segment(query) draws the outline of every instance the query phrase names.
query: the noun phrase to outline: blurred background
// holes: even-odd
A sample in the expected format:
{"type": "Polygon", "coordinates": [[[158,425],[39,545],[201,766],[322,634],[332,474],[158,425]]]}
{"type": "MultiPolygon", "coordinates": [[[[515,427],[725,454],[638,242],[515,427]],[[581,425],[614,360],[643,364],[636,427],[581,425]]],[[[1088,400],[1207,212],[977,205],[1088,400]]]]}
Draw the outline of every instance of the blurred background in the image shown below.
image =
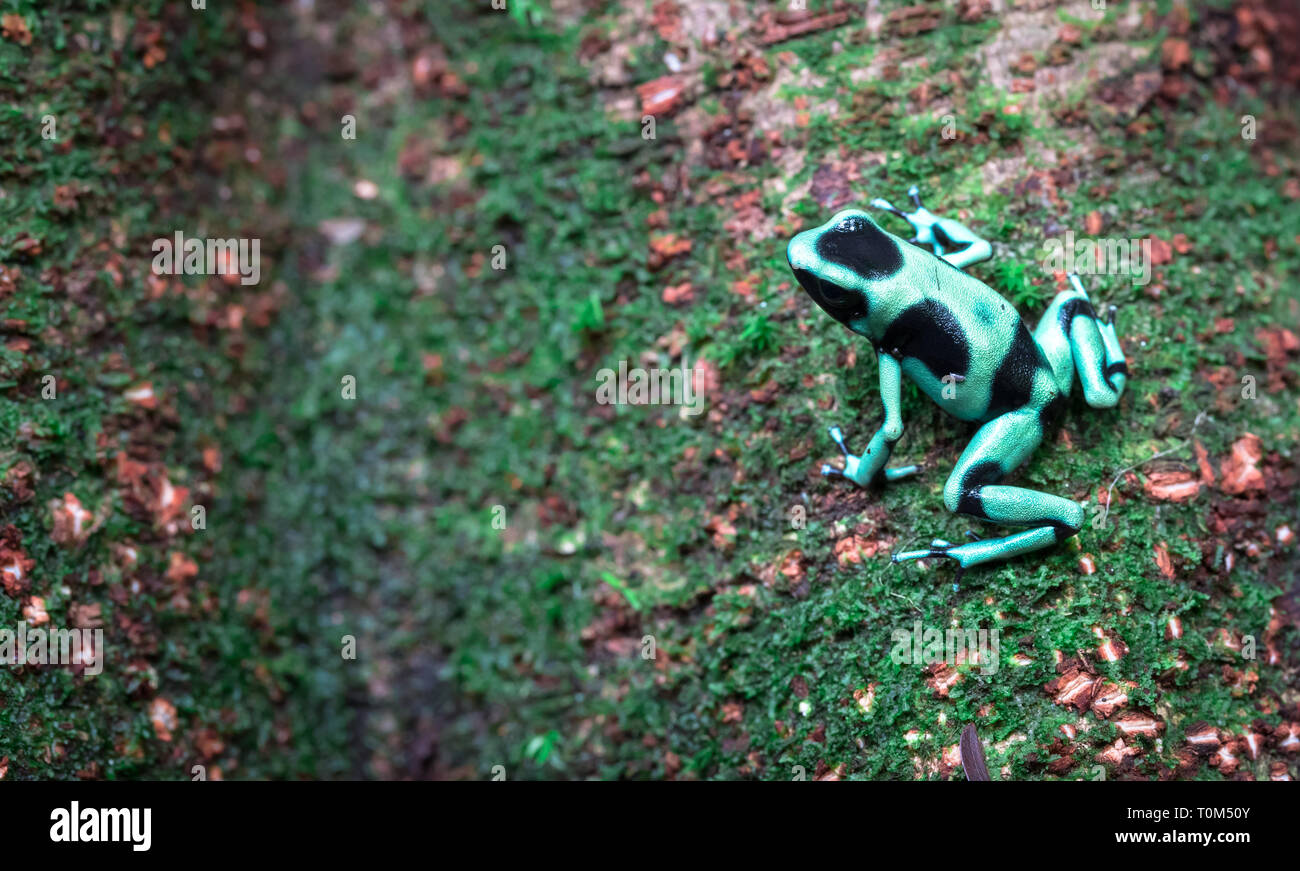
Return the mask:
{"type": "Polygon", "coordinates": [[[0,627],[103,629],[103,669],[10,663],[0,669],[0,779],[960,779],[959,731],[975,722],[995,779],[1285,779],[1297,776],[1296,403],[1300,14],[1284,0],[740,2],[736,0],[475,0],[471,2],[6,2],[0,13],[0,328],[0,627]],[[1065,278],[1045,261],[1053,239],[1129,240],[1147,254],[1148,282],[1114,270],[1084,278],[1095,301],[1116,304],[1131,377],[1120,407],[1097,413],[1078,398],[1017,481],[1084,502],[1090,526],[1060,548],[967,575],[955,593],[949,565],[890,565],[889,553],[971,526],[943,509],[942,484],[972,432],[906,387],[900,461],[926,463],[922,477],[876,492],[819,477],[820,464],[839,461],[828,424],[861,445],[880,421],[874,354],[815,307],[789,275],[783,249],[791,234],[881,196],[902,204],[914,184],[935,213],[958,218],[994,244],[995,258],[970,270],[1035,321],[1065,278]],[[920,625],[998,630],[1000,668],[895,663],[891,636],[920,625]],[[226,260],[199,276],[158,273],[155,241],[184,237],[259,240],[259,281],[247,285],[226,260]],[[702,410],[601,400],[602,370],[688,370],[702,410]]]}

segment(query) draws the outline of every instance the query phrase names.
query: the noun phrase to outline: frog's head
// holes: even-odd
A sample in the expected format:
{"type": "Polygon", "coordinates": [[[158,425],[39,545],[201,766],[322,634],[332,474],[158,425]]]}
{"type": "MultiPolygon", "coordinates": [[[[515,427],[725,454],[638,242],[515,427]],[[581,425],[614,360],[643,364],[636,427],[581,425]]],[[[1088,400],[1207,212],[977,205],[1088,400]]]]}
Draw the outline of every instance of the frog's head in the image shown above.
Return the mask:
{"type": "Polygon", "coordinates": [[[903,269],[903,256],[896,239],[881,229],[866,213],[859,210],[845,210],[838,213],[822,226],[799,233],[790,242],[787,249],[787,259],[798,281],[818,305],[835,319],[856,332],[864,331],[873,288],[883,287],[886,279],[903,269]]]}

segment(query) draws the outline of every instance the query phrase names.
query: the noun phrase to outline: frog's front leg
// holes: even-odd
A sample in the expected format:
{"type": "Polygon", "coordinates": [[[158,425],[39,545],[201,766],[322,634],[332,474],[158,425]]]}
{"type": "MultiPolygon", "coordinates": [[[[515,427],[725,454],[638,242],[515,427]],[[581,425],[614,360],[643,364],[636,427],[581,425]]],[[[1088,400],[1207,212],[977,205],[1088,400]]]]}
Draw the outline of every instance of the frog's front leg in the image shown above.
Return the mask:
{"type": "Polygon", "coordinates": [[[945,486],[944,503],[952,511],[1002,524],[1032,527],[1024,531],[1000,538],[981,540],[955,545],[936,539],[928,549],[898,553],[893,556],[893,562],[930,557],[944,557],[959,562],[958,578],[966,568],[984,563],[998,561],[1050,546],[1077,533],[1082,528],[1083,510],[1079,504],[1067,498],[1025,488],[1000,485],[1001,480],[1028,458],[1040,443],[1043,435],[1040,410],[1033,406],[1026,406],[998,417],[982,426],[962,455],[945,486]]]}
{"type": "Polygon", "coordinates": [[[874,207],[884,209],[908,221],[916,231],[911,243],[930,247],[933,253],[959,269],[964,269],[969,265],[989,259],[992,255],[991,245],[958,221],[936,215],[922,205],[918,187],[914,185],[907,191],[917,209],[913,212],[906,212],[898,209],[885,199],[875,198],[871,203],[874,207]]]}
{"type": "Polygon", "coordinates": [[[832,426],[829,431],[832,438],[845,454],[845,466],[842,471],[829,465],[822,465],[822,474],[826,476],[842,476],[860,485],[868,485],[880,474],[887,481],[894,481],[914,474],[922,468],[918,465],[890,468],[885,468],[894,444],[901,438],[904,429],[901,417],[901,367],[896,359],[886,353],[879,353],[879,381],[885,419],[862,455],[852,455],[844,442],[843,434],[838,426],[832,426]]]}

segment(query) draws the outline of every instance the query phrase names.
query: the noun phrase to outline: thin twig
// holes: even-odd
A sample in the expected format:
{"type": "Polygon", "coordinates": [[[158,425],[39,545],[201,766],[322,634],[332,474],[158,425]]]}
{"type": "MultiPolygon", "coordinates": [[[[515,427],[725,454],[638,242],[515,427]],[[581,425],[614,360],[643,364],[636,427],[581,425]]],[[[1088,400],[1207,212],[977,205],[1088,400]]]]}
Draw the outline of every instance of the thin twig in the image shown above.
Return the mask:
{"type": "Polygon", "coordinates": [[[902,599],[912,605],[913,608],[919,613],[924,613],[913,600],[894,592],[889,592],[889,595],[902,599]]]}
{"type": "Polygon", "coordinates": [[[1105,509],[1101,519],[1101,524],[1104,525],[1109,513],[1109,508],[1112,501],[1113,490],[1122,476],[1154,460],[1185,448],[1192,440],[1198,428],[1208,416],[1207,412],[1201,411],[1196,417],[1191,431],[1184,441],[1172,448],[1159,452],[1148,458],[1118,472],[1108,488],[1105,509]]]}

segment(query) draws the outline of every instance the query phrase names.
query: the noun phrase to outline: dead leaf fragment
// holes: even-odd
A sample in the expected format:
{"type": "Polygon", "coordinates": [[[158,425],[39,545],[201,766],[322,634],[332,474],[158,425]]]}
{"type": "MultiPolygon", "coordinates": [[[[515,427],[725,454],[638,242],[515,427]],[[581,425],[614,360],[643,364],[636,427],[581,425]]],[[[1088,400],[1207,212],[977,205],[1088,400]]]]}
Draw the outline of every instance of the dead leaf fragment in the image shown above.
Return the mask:
{"type": "Polygon", "coordinates": [[[765,45],[772,45],[808,33],[841,26],[849,21],[848,12],[838,12],[815,17],[805,17],[812,13],[804,12],[800,19],[789,23],[781,23],[771,18],[767,19],[758,40],[765,45]]]}
{"type": "Polygon", "coordinates": [[[714,546],[720,550],[728,550],[735,544],[736,529],[727,518],[720,515],[715,515],[706,523],[705,528],[711,535],[714,546]]]}
{"type": "Polygon", "coordinates": [[[803,566],[803,552],[797,549],[785,555],[779,566],[779,572],[790,580],[792,586],[796,585],[804,579],[806,572],[803,566]]]}
{"type": "Polygon", "coordinates": [[[1233,443],[1231,455],[1222,462],[1221,469],[1223,479],[1221,488],[1224,493],[1237,495],[1252,491],[1262,491],[1265,487],[1265,481],[1258,465],[1263,456],[1262,442],[1257,436],[1247,433],[1233,443]]]}
{"type": "Polygon", "coordinates": [[[675,234],[671,233],[653,236],[650,240],[650,254],[648,260],[648,265],[652,270],[660,268],[668,261],[682,254],[690,252],[693,246],[690,239],[680,238],[675,234]]]}
{"type": "Polygon", "coordinates": [[[15,42],[26,47],[32,43],[33,38],[25,20],[21,15],[14,13],[6,13],[0,21],[0,31],[4,38],[15,42]]]}
{"type": "Polygon", "coordinates": [[[16,598],[22,595],[30,586],[30,573],[35,566],[35,561],[29,557],[22,548],[22,533],[12,524],[7,524],[0,532],[0,580],[6,593],[16,598]]]}
{"type": "Polygon", "coordinates": [[[1160,542],[1153,547],[1156,563],[1162,575],[1170,579],[1175,577],[1174,567],[1165,542],[1160,542]]]}
{"type": "Polygon", "coordinates": [[[157,407],[157,400],[151,382],[145,382],[126,391],[123,395],[125,399],[132,403],[148,409],[152,409],[157,407]]]}
{"type": "Polygon", "coordinates": [[[78,498],[69,491],[60,499],[51,500],[48,504],[52,514],[53,524],[51,536],[56,543],[66,546],[80,547],[98,527],[99,523],[91,513],[83,507],[78,498]]]}
{"type": "Polygon", "coordinates": [[[1155,236],[1151,236],[1149,239],[1151,246],[1151,263],[1154,265],[1162,265],[1170,263],[1173,258],[1173,249],[1170,243],[1163,240],[1155,236]]]}
{"type": "Polygon", "coordinates": [[[1156,500],[1183,502],[1189,501],[1199,493],[1202,483],[1189,472],[1178,470],[1151,472],[1143,486],[1147,495],[1156,500]]]}
{"type": "Polygon", "coordinates": [[[22,615],[29,625],[36,626],[42,625],[49,622],[49,616],[46,610],[44,597],[32,596],[22,608],[22,615]]]}
{"type": "Polygon", "coordinates": [[[1164,40],[1161,49],[1162,65],[1166,70],[1175,71],[1189,64],[1191,60],[1191,54],[1190,47],[1186,40],[1171,38],[1164,40]]]}
{"type": "Polygon", "coordinates": [[[170,742],[172,738],[172,732],[177,726],[178,722],[176,709],[174,705],[164,698],[158,697],[151,702],[149,716],[157,737],[164,742],[170,742]]]}
{"type": "Polygon", "coordinates": [[[69,604],[68,609],[68,620],[75,627],[79,629],[94,629],[103,627],[102,612],[102,606],[96,602],[92,604],[69,604]]]}
{"type": "Polygon", "coordinates": [[[690,282],[686,282],[679,285],[665,287],[662,293],[663,302],[668,305],[676,305],[689,303],[694,300],[693,288],[690,282]]]}
{"type": "Polygon", "coordinates": [[[686,85],[685,79],[679,76],[667,75],[642,84],[636,89],[641,101],[642,115],[650,115],[654,116],[671,113],[681,106],[686,85]]]}

